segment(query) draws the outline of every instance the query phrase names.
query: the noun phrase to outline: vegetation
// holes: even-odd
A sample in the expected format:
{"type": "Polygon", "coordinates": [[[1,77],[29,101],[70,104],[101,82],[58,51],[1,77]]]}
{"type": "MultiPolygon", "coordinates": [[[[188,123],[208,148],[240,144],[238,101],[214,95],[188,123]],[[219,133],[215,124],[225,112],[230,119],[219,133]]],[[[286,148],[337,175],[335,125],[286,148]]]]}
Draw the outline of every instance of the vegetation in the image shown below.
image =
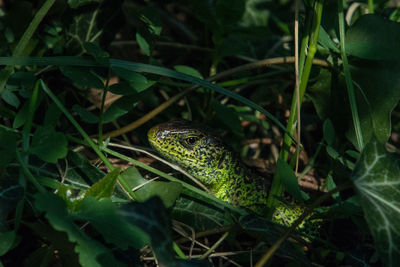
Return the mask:
{"type": "Polygon", "coordinates": [[[400,120],[398,103],[400,96],[400,8],[397,1],[389,0],[355,2],[312,0],[297,1],[235,0],[202,1],[59,0],[27,1],[1,1],[0,24],[0,140],[0,266],[262,266],[268,264],[272,266],[400,266],[400,170],[398,153],[400,120]],[[290,208],[293,203],[307,207],[298,221],[286,227],[273,223],[268,215],[261,217],[217,199],[204,191],[190,179],[149,156],[146,134],[152,125],[179,118],[205,123],[219,131],[224,140],[248,163],[273,182],[267,201],[270,214],[282,203],[290,208]],[[305,217],[323,221],[316,234],[309,235],[295,230],[305,217]]]}

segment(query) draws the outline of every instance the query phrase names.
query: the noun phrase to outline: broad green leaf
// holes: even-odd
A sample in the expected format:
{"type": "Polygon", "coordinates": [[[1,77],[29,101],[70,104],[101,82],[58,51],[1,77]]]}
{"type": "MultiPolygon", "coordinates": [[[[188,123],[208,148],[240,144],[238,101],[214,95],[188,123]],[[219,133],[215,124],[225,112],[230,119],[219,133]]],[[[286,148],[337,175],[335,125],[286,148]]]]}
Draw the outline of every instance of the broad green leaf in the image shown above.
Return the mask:
{"type": "Polygon", "coordinates": [[[17,96],[10,90],[6,88],[2,93],[2,95],[1,96],[4,101],[5,102],[10,105],[16,108],[18,108],[21,103],[17,96]]]}
{"type": "Polygon", "coordinates": [[[297,200],[302,202],[303,201],[309,199],[309,197],[305,192],[301,191],[299,186],[297,177],[296,176],[291,168],[289,164],[279,158],[278,157],[277,167],[276,171],[278,175],[283,182],[287,191],[297,200]]]}
{"type": "MultiPolygon", "coordinates": [[[[351,59],[351,73],[355,87],[356,99],[361,128],[364,140],[369,140],[374,134],[381,143],[387,141],[391,132],[391,115],[392,111],[396,106],[400,99],[400,63],[392,61],[379,61],[351,59]]],[[[308,93],[311,97],[316,108],[318,115],[324,120],[328,118],[332,121],[335,131],[335,136],[342,140],[345,136],[357,147],[351,114],[349,106],[347,92],[341,75],[334,84],[328,71],[321,71],[317,82],[310,89],[308,93]]]]}
{"type": "Polygon", "coordinates": [[[63,66],[65,67],[60,67],[61,72],[67,77],[72,80],[72,82],[80,86],[85,87],[101,89],[105,87],[102,81],[88,69],[73,67],[63,66]]]}
{"type": "Polygon", "coordinates": [[[105,265],[103,264],[108,264],[108,266],[119,266],[120,264],[113,256],[109,250],[97,241],[89,238],[73,221],[73,217],[68,213],[64,201],[59,197],[51,193],[35,194],[35,205],[38,210],[45,212],[45,216],[55,230],[66,232],[71,242],[76,242],[75,250],[79,255],[79,261],[82,266],[87,266],[100,267],[105,265]]]}
{"type": "Polygon", "coordinates": [[[346,53],[353,56],[366,59],[383,60],[387,60],[391,61],[400,59],[399,42],[400,44],[400,23],[394,22],[377,15],[369,14],[360,17],[346,32],[346,53]]]}
{"type": "Polygon", "coordinates": [[[25,88],[29,88],[29,89],[33,88],[34,85],[36,80],[36,77],[34,72],[14,72],[16,73],[12,74],[7,82],[8,85],[15,86],[21,89],[25,88]]]}
{"type": "Polygon", "coordinates": [[[116,84],[114,84],[109,87],[109,91],[115,94],[122,95],[131,95],[136,93],[136,90],[133,88],[132,87],[129,82],[123,81],[120,82],[116,84]]]}
{"type": "Polygon", "coordinates": [[[19,110],[16,115],[13,122],[13,128],[19,128],[25,124],[28,115],[29,107],[29,101],[26,101],[23,105],[19,110]]]}
{"type": "Polygon", "coordinates": [[[105,177],[94,184],[84,193],[84,198],[88,197],[89,196],[99,199],[109,197],[112,195],[117,179],[120,173],[121,168],[119,167],[120,168],[116,168],[106,175],[105,177]]]}
{"type": "Polygon", "coordinates": [[[171,228],[169,217],[160,199],[156,197],[154,197],[143,203],[132,203],[124,205],[119,212],[119,214],[132,224],[139,228],[151,236],[151,246],[158,260],[159,264],[166,266],[179,266],[179,261],[175,260],[172,243],[171,228]]]}
{"type": "Polygon", "coordinates": [[[138,101],[139,100],[137,95],[131,95],[129,96],[125,96],[119,99],[112,104],[105,112],[103,116],[103,122],[106,123],[113,121],[126,114],[130,111],[137,105],[138,101]]]}
{"type": "Polygon", "coordinates": [[[8,252],[13,246],[16,236],[16,235],[14,231],[8,231],[6,232],[0,232],[0,256],[2,256],[8,252]]]}
{"type": "Polygon", "coordinates": [[[129,83],[134,89],[132,93],[138,92],[136,93],[138,93],[145,90],[150,87],[156,83],[155,81],[150,81],[144,76],[136,72],[130,71],[123,68],[117,67],[112,67],[113,71],[120,77],[129,82],[129,83]]]}
{"type": "Polygon", "coordinates": [[[382,144],[378,142],[376,138],[373,138],[365,147],[358,162],[355,167],[352,176],[357,193],[360,198],[360,202],[365,214],[365,217],[375,241],[375,246],[386,266],[400,266],[400,179],[399,181],[400,174],[400,156],[396,154],[392,154],[387,152],[382,144]]]}
{"type": "Polygon", "coordinates": [[[82,120],[83,121],[85,122],[94,124],[99,122],[99,118],[91,112],[79,105],[75,104],[74,106],[73,104],[72,110],[78,114],[82,120]]]}
{"type": "Polygon", "coordinates": [[[68,151],[67,148],[67,139],[64,134],[55,131],[53,127],[49,126],[38,126],[33,136],[32,141],[32,145],[30,149],[30,152],[36,155],[43,160],[52,163],[56,163],[58,159],[66,157],[68,151]]]}
{"type": "Polygon", "coordinates": [[[135,193],[139,201],[145,201],[157,195],[162,200],[164,205],[168,208],[171,207],[179,196],[182,190],[182,186],[179,182],[174,182],[152,181],[150,182],[142,177],[136,168],[130,167],[121,174],[125,181],[129,184],[130,188],[135,189],[135,193]]]}
{"type": "Polygon", "coordinates": [[[97,200],[92,197],[88,197],[83,200],[81,207],[78,213],[74,214],[76,218],[90,222],[105,239],[108,243],[112,243],[124,250],[130,246],[139,249],[145,245],[150,243],[150,239],[149,234],[144,232],[134,225],[129,223],[122,217],[118,214],[118,207],[108,198],[97,200]]]}
{"type": "Polygon", "coordinates": [[[192,67],[184,65],[178,65],[174,66],[174,69],[179,72],[195,77],[199,78],[200,79],[204,79],[204,78],[199,71],[192,67]]]}
{"type": "MultiPolygon", "coordinates": [[[[357,90],[356,88],[358,109],[360,118],[360,122],[364,140],[369,140],[374,134],[380,143],[386,142],[391,134],[391,113],[398,103],[400,99],[400,64],[397,62],[378,61],[356,62],[352,62],[352,77],[354,82],[361,87],[357,90]]],[[[351,127],[347,134],[350,140],[355,140],[355,134],[351,127]]]]}

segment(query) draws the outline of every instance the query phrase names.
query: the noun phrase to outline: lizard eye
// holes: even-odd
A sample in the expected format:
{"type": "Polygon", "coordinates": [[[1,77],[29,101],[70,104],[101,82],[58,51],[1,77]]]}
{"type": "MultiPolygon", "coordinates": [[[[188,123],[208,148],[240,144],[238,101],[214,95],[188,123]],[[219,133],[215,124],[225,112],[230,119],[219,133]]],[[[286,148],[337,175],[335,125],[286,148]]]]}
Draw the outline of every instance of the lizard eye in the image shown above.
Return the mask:
{"type": "Polygon", "coordinates": [[[186,140],[187,143],[193,145],[198,139],[199,138],[193,137],[188,137],[186,140]]]}

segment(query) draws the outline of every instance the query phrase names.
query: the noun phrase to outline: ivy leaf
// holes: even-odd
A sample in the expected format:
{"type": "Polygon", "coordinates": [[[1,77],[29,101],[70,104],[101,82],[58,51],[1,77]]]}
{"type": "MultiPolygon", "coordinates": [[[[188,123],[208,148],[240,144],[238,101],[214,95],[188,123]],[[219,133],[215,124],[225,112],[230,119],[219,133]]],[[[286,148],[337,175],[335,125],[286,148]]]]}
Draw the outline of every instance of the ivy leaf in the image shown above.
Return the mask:
{"type": "Polygon", "coordinates": [[[30,150],[30,152],[36,155],[41,159],[47,162],[54,163],[59,159],[66,157],[68,151],[67,148],[67,140],[64,134],[57,132],[50,126],[38,126],[33,136],[32,143],[30,150]]]}
{"type": "Polygon", "coordinates": [[[400,215],[400,156],[395,154],[391,154],[386,151],[383,145],[379,143],[374,136],[371,141],[365,147],[360,158],[355,167],[352,176],[357,192],[360,197],[360,202],[375,242],[375,246],[386,266],[400,266],[400,215]]]}

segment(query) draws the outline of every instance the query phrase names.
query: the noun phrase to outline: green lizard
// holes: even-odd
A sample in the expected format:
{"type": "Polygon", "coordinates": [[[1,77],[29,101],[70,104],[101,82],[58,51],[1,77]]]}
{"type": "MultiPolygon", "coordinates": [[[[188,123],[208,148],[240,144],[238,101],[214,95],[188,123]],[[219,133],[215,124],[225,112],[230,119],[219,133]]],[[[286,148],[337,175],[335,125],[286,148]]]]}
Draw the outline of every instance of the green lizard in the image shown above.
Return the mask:
{"type": "MultiPolygon", "coordinates": [[[[268,181],[252,173],[238,158],[235,154],[219,137],[215,135],[204,125],[195,125],[189,121],[177,120],[153,126],[148,132],[148,139],[151,146],[163,157],[169,161],[176,164],[181,167],[205,185],[211,192],[215,196],[236,206],[244,207],[262,216],[265,211],[267,199],[267,195],[270,185],[268,181]]],[[[301,215],[303,208],[297,206],[292,208],[282,206],[274,213],[274,220],[279,223],[288,226],[297,218],[301,215]]]]}

